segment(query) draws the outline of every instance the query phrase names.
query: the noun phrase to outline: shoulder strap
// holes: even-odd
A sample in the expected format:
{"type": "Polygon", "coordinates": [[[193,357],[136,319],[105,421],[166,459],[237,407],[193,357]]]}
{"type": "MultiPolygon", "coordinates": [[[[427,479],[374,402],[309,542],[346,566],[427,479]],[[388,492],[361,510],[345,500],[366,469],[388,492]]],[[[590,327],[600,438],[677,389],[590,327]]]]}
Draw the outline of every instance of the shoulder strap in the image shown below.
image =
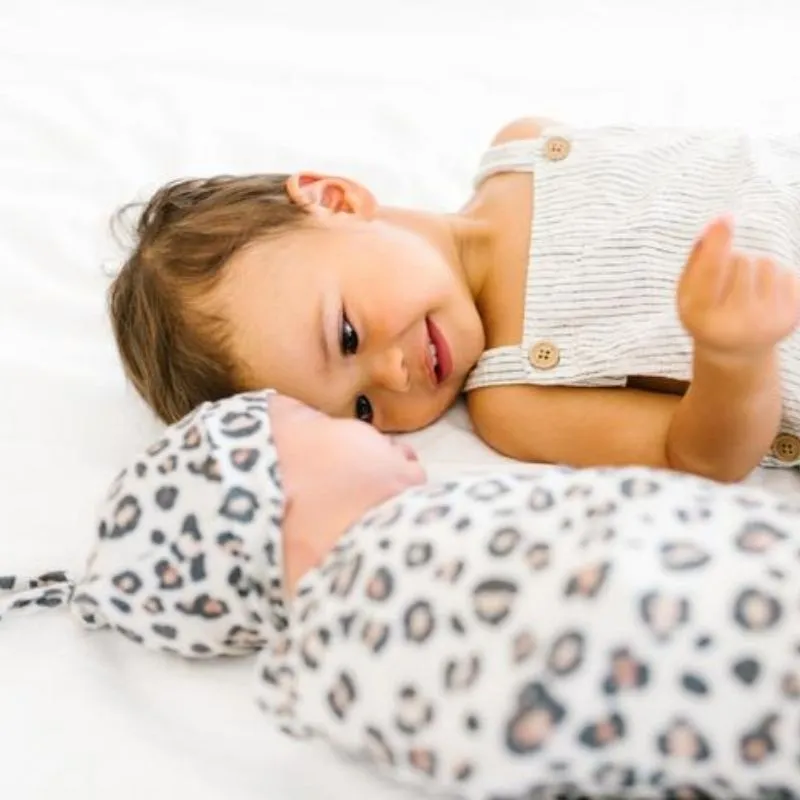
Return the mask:
{"type": "Polygon", "coordinates": [[[536,160],[536,150],[541,146],[539,138],[531,140],[518,140],[495,146],[486,151],[481,159],[477,173],[474,179],[474,184],[476,188],[491,175],[503,172],[533,172],[536,160]]]}
{"type": "Polygon", "coordinates": [[[527,383],[525,347],[512,345],[490,349],[484,352],[468,377],[464,388],[466,392],[476,389],[494,386],[527,383]]]}

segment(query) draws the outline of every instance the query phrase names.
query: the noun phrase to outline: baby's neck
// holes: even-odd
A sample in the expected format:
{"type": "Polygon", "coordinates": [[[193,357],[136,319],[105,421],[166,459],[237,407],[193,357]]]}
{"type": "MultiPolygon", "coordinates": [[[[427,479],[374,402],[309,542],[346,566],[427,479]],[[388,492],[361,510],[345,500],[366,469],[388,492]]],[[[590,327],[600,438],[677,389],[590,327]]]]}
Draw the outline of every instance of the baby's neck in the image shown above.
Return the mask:
{"type": "Polygon", "coordinates": [[[455,214],[444,214],[393,207],[380,207],[378,217],[393,225],[407,229],[423,238],[438,251],[459,279],[464,283],[473,299],[478,298],[491,258],[490,227],[477,215],[466,209],[455,214]]]}

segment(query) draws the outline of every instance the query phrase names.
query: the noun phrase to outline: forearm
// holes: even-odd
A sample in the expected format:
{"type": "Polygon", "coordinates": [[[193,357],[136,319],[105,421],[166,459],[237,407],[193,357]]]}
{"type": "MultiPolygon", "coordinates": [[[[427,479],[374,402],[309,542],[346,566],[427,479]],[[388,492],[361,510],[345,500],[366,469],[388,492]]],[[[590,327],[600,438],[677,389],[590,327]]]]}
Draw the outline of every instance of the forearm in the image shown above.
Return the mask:
{"type": "Polygon", "coordinates": [[[781,413],[781,386],[777,351],[758,359],[721,359],[696,352],[691,386],[675,411],[667,436],[667,459],[671,468],[723,481],[739,481],[756,467],[768,451],[779,428],[781,413]]]}

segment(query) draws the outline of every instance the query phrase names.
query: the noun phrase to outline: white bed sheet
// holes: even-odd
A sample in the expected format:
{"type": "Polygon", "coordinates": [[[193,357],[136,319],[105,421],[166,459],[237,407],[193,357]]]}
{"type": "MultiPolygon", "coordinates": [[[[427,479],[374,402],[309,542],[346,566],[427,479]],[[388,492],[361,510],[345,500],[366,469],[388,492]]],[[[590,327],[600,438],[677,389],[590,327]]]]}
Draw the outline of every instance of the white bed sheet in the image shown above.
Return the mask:
{"type": "MultiPolygon", "coordinates": [[[[123,382],[104,313],[105,271],[117,264],[119,252],[108,235],[107,218],[116,206],[178,175],[308,168],[348,173],[367,182],[385,202],[454,209],[465,197],[479,153],[500,123],[529,112],[577,121],[748,125],[755,129],[797,129],[800,119],[797,11],[777,0],[625,3],[417,0],[403,3],[309,2],[142,0],[109,4],[98,0],[1,0],[0,13],[0,444],[0,573],[80,566],[92,535],[93,506],[121,459],[152,437],[158,426],[123,382]]],[[[43,615],[4,622],[0,630],[0,793],[21,800],[49,797],[56,789],[66,797],[163,798],[375,798],[404,796],[340,763],[322,747],[299,746],[272,734],[249,701],[251,662],[191,666],[150,655],[110,636],[81,634],[63,615],[43,615]]],[[[481,464],[496,458],[472,436],[462,407],[414,438],[432,470],[481,464]]],[[[757,473],[752,479],[786,492],[799,488],[795,475],[757,473]]]]}

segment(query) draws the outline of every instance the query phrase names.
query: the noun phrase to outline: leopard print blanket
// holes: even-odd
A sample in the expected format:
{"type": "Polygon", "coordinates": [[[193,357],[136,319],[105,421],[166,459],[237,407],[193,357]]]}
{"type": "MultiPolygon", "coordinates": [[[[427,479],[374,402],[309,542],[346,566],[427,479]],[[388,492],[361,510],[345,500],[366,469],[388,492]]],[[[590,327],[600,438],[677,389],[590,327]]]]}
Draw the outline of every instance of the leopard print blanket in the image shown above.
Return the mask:
{"type": "Polygon", "coordinates": [[[375,509],[349,530],[320,566],[306,575],[290,603],[282,594],[280,528],[283,505],[277,458],[269,431],[268,392],[201,407],[130,464],[114,483],[101,512],[96,547],[80,581],[58,571],[30,580],[0,577],[0,613],[67,604],[90,627],[110,627],[140,645],[193,658],[256,652],[256,703],[280,729],[293,736],[323,738],[340,752],[407,785],[475,800],[537,800],[586,797],[677,798],[799,798],[800,789],[800,503],[747,487],[726,487],[692,477],[641,469],[493,471],[418,486],[375,509]]]}

